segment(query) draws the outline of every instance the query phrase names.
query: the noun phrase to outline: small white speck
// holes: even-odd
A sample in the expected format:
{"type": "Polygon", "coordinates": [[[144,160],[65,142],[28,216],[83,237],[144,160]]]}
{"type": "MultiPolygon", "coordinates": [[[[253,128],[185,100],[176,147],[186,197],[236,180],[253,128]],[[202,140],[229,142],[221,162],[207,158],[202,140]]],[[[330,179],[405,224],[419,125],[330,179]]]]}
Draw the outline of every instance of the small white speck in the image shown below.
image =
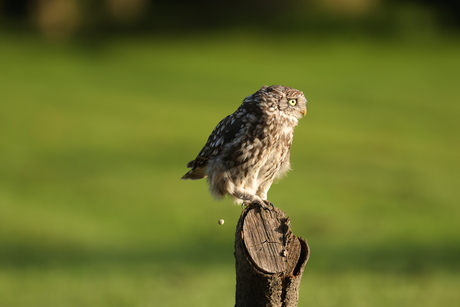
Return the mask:
{"type": "Polygon", "coordinates": [[[218,222],[219,225],[222,225],[226,222],[222,219],[220,219],[218,222]]]}

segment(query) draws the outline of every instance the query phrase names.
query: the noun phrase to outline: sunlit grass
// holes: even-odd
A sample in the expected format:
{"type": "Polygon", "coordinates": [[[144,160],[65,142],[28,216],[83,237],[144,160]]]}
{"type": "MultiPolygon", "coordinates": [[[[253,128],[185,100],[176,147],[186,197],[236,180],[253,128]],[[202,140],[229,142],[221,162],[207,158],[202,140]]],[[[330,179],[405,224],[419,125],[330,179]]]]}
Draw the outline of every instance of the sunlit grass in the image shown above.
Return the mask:
{"type": "Polygon", "coordinates": [[[298,126],[292,150],[293,171],[271,189],[269,198],[290,216],[295,233],[308,239],[313,251],[306,269],[301,290],[301,305],[332,306],[425,306],[458,304],[460,241],[458,221],[459,137],[460,96],[458,86],[460,66],[459,43],[437,40],[428,45],[361,39],[318,40],[307,37],[279,37],[276,45],[257,36],[228,34],[172,39],[155,37],[102,43],[97,48],[66,45],[50,45],[27,38],[1,36],[0,58],[2,100],[0,110],[0,306],[228,306],[234,304],[233,245],[234,228],[241,209],[229,201],[217,202],[210,197],[204,181],[179,181],[187,162],[197,154],[214,125],[224,116],[234,111],[243,98],[265,84],[284,84],[304,91],[309,101],[309,113],[298,126]],[[221,217],[227,222],[222,226],[216,224],[221,217]]]}

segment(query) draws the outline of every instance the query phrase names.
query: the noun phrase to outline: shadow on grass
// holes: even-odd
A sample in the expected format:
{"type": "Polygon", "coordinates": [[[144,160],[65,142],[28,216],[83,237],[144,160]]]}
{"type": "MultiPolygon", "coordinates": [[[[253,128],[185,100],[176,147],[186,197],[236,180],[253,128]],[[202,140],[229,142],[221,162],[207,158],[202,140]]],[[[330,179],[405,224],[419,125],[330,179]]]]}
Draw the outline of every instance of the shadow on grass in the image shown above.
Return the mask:
{"type": "MultiPolygon", "coordinates": [[[[233,246],[220,245],[214,242],[209,244],[189,245],[179,247],[159,248],[148,246],[144,248],[106,249],[86,249],[75,247],[34,248],[29,246],[3,246],[0,250],[0,266],[19,268],[57,266],[85,266],[114,265],[127,267],[139,265],[160,265],[166,267],[176,264],[180,264],[184,266],[203,267],[210,265],[234,265],[233,246]]],[[[333,246],[311,246],[312,252],[307,268],[309,270],[329,272],[350,271],[361,271],[392,272],[408,274],[414,274],[435,271],[460,271],[460,246],[453,244],[425,245],[427,246],[400,243],[375,246],[349,246],[337,248],[333,246]]]]}
{"type": "Polygon", "coordinates": [[[412,274],[436,271],[460,271],[460,245],[451,243],[449,244],[441,243],[438,245],[423,245],[399,242],[398,243],[382,242],[379,246],[354,245],[338,248],[331,246],[317,248],[317,255],[316,260],[313,250],[310,262],[310,266],[314,267],[318,270],[333,271],[349,270],[356,271],[363,270],[381,272],[390,272],[412,274]]]}

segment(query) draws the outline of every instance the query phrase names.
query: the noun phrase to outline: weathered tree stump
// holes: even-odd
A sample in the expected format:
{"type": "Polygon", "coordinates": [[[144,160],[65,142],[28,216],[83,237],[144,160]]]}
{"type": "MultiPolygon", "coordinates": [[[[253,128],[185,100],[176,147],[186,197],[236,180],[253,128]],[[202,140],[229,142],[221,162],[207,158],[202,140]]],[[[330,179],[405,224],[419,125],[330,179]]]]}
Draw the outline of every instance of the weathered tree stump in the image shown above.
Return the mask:
{"type": "Polygon", "coordinates": [[[292,233],[289,219],[284,212],[275,207],[271,210],[264,209],[259,204],[250,204],[242,213],[237,225],[235,243],[236,275],[236,307],[256,307],[260,306],[271,307],[292,307],[297,306],[299,289],[301,278],[310,253],[307,241],[301,237],[297,237],[292,233]]]}

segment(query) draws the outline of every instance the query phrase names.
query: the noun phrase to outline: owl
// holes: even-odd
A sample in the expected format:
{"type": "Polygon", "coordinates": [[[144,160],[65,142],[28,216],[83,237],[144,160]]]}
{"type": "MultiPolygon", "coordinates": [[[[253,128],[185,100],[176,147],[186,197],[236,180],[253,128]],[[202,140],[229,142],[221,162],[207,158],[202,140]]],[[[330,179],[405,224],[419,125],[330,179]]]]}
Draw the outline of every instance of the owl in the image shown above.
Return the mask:
{"type": "Polygon", "coordinates": [[[294,129],[300,118],[307,114],[307,100],[301,91],[289,87],[278,85],[272,86],[264,86],[252,95],[246,97],[236,111],[222,120],[212,132],[203,148],[195,159],[188,163],[187,167],[192,169],[181,178],[195,180],[207,177],[211,194],[219,200],[226,195],[232,196],[236,203],[250,204],[255,202],[268,209],[272,205],[267,199],[267,194],[274,180],[284,175],[290,168],[290,149],[293,139],[294,129]]]}

